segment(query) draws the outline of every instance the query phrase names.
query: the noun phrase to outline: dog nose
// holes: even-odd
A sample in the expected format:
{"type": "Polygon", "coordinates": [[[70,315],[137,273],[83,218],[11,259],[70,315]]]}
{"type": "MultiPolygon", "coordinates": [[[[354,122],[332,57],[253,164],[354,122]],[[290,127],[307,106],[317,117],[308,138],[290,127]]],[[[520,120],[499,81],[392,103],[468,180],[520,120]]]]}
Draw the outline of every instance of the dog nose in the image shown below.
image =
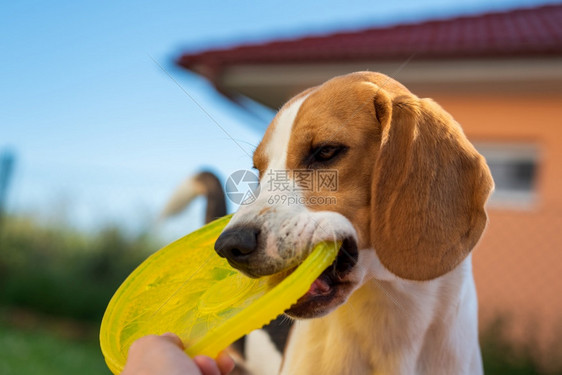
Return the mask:
{"type": "Polygon", "coordinates": [[[257,237],[259,233],[259,230],[252,228],[233,228],[223,232],[218,238],[215,244],[215,250],[219,256],[226,258],[237,263],[243,263],[257,248],[257,237]]]}

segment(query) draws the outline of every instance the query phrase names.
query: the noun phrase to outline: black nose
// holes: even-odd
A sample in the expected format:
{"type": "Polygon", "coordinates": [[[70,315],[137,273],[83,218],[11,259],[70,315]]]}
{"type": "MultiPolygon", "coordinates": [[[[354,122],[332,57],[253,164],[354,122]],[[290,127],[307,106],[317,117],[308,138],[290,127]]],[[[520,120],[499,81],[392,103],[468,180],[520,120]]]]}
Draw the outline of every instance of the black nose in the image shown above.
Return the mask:
{"type": "Polygon", "coordinates": [[[224,231],[219,237],[215,243],[215,249],[219,256],[227,258],[227,259],[236,263],[244,263],[257,248],[257,237],[259,234],[259,230],[252,228],[247,228],[241,227],[239,228],[234,228],[224,231]]]}

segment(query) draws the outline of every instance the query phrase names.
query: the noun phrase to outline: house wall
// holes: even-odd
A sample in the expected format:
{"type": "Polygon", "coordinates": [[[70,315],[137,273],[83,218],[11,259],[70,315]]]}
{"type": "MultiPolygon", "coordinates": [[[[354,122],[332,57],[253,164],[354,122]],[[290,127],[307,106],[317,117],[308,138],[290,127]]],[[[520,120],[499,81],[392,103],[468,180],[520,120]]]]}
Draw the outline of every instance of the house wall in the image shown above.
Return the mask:
{"type": "Polygon", "coordinates": [[[562,94],[527,96],[507,93],[503,95],[453,95],[441,93],[422,93],[436,100],[461,123],[469,139],[473,142],[527,142],[537,144],[539,151],[539,157],[536,188],[537,198],[535,203],[525,208],[505,206],[499,207],[489,206],[489,225],[481,241],[473,253],[474,272],[479,296],[481,327],[486,327],[497,317],[509,318],[509,334],[526,341],[536,339],[544,355],[560,347],[562,334],[562,94]]]}

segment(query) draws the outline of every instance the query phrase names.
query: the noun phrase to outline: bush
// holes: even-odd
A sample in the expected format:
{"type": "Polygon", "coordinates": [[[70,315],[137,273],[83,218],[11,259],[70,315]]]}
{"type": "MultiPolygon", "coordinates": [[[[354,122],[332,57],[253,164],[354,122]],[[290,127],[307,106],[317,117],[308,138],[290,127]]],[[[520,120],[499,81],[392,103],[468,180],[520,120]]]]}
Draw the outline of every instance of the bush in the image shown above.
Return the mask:
{"type": "Polygon", "coordinates": [[[99,322],[112,295],[129,273],[154,250],[158,249],[158,244],[146,234],[129,236],[117,226],[109,226],[94,234],[84,233],[64,226],[52,227],[41,225],[28,218],[9,217],[5,220],[0,237],[0,304],[27,308],[46,313],[99,322]]]}

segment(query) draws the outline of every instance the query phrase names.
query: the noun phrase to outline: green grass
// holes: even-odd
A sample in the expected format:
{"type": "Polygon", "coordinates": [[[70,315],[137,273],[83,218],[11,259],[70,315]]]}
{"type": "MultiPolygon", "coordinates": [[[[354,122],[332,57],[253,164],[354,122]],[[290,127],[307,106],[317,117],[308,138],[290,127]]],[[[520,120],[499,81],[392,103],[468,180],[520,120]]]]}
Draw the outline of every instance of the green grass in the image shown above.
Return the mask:
{"type": "Polygon", "coordinates": [[[0,322],[0,370],[0,374],[4,375],[35,374],[43,375],[66,374],[97,375],[110,373],[105,364],[97,342],[94,338],[86,339],[72,339],[60,337],[52,332],[39,330],[30,330],[12,327],[0,322]]]}
{"type": "Polygon", "coordinates": [[[550,363],[545,363],[539,359],[540,356],[537,350],[536,338],[533,332],[528,333],[525,341],[516,343],[509,339],[507,333],[509,327],[510,319],[504,315],[496,318],[495,321],[486,327],[480,336],[484,373],[488,375],[501,375],[505,374],[514,375],[558,375],[562,374],[559,357],[562,347],[559,342],[552,342],[549,346],[547,358],[551,358],[550,363]]]}

